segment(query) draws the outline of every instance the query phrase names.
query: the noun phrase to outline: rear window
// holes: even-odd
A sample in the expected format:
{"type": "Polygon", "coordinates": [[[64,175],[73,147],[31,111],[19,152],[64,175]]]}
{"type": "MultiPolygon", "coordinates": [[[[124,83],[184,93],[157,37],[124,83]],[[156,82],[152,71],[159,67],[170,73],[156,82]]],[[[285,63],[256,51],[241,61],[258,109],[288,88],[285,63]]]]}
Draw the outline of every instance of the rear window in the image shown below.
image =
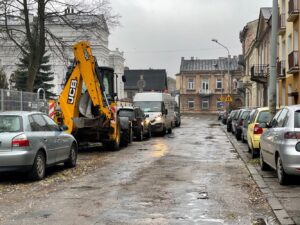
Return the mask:
{"type": "Polygon", "coordinates": [[[6,115],[0,115],[0,132],[19,132],[23,131],[22,122],[22,118],[20,116],[6,115]]]}
{"type": "Polygon", "coordinates": [[[241,119],[245,120],[250,113],[250,111],[244,111],[241,116],[241,119]]]}
{"type": "Polygon", "coordinates": [[[127,117],[131,119],[135,118],[134,117],[134,111],[130,110],[120,110],[119,112],[119,116],[122,117],[127,117]]]}
{"type": "Polygon", "coordinates": [[[256,119],[256,123],[266,123],[270,121],[271,120],[271,116],[269,112],[270,111],[261,111],[258,116],[257,121],[256,119]]]}
{"type": "Polygon", "coordinates": [[[300,128],[300,111],[295,111],[294,120],[294,124],[295,128],[300,128]]]}

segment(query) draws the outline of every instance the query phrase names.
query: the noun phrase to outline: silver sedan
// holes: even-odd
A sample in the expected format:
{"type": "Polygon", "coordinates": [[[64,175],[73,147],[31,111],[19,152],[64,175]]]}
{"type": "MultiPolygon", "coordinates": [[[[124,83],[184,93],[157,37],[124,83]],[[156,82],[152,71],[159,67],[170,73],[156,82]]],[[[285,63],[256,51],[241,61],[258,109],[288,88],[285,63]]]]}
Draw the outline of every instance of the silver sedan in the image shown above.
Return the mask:
{"type": "Polygon", "coordinates": [[[67,128],[61,128],[49,117],[39,112],[21,112],[0,112],[0,172],[7,171],[15,171],[28,172],[32,180],[39,180],[44,179],[46,167],[63,162],[68,167],[72,167],[76,166],[77,156],[77,143],[74,137],[63,131],[67,128]]]}
{"type": "Polygon", "coordinates": [[[289,175],[300,175],[300,150],[296,146],[296,145],[300,139],[300,105],[295,105],[293,106],[287,106],[279,110],[271,121],[267,126],[269,129],[265,131],[262,135],[260,139],[260,161],[261,169],[264,170],[270,167],[276,170],[278,178],[280,184],[284,184],[287,182],[289,175]]]}

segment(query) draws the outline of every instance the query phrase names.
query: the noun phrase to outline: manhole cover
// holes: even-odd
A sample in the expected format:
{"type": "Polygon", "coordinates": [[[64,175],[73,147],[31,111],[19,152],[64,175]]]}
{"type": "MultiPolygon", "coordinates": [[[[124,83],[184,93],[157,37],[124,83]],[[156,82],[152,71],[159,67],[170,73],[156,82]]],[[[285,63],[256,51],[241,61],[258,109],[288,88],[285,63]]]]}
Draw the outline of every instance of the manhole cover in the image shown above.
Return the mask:
{"type": "Polygon", "coordinates": [[[196,199],[208,199],[208,193],[206,192],[200,192],[198,198],[196,199]]]}

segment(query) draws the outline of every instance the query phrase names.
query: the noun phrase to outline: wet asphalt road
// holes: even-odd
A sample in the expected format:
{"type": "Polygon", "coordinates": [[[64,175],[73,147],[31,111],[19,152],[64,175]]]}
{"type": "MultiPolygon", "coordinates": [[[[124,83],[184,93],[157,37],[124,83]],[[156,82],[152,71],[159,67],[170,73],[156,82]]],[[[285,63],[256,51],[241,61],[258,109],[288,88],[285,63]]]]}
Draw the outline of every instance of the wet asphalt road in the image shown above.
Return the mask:
{"type": "Polygon", "coordinates": [[[253,224],[255,220],[273,215],[251,178],[245,166],[238,156],[225,134],[221,129],[215,116],[201,116],[195,117],[183,118],[182,127],[174,130],[173,134],[162,137],[157,137],[141,142],[135,142],[130,146],[118,152],[112,152],[105,155],[105,162],[92,173],[71,181],[61,183],[39,192],[32,197],[24,198],[21,193],[9,194],[0,201],[1,224],[62,224],[66,225],[89,224],[126,224],[130,225],[141,224],[201,224],[206,225],[239,224],[244,225],[253,224]]]}

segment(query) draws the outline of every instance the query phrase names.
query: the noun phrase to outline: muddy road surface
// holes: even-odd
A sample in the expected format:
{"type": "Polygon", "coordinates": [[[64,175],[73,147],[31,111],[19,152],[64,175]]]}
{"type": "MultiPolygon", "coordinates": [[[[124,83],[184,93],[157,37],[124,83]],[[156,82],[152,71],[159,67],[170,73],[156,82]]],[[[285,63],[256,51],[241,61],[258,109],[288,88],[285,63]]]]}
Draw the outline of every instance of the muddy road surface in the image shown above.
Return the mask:
{"type": "Polygon", "coordinates": [[[157,137],[141,142],[134,142],[128,147],[117,152],[107,152],[100,150],[89,153],[81,153],[79,163],[80,169],[83,162],[93,158],[98,159],[85,171],[77,174],[78,169],[65,171],[61,169],[53,169],[44,181],[32,183],[19,178],[15,183],[12,177],[0,178],[0,224],[16,225],[51,224],[77,225],[86,224],[120,224],[124,225],[149,224],[201,224],[206,225],[239,224],[243,225],[258,224],[265,218],[274,216],[271,211],[263,196],[249,175],[249,173],[224,133],[221,129],[215,116],[194,116],[192,117],[183,117],[181,127],[173,130],[173,134],[162,137],[157,137]]]}

